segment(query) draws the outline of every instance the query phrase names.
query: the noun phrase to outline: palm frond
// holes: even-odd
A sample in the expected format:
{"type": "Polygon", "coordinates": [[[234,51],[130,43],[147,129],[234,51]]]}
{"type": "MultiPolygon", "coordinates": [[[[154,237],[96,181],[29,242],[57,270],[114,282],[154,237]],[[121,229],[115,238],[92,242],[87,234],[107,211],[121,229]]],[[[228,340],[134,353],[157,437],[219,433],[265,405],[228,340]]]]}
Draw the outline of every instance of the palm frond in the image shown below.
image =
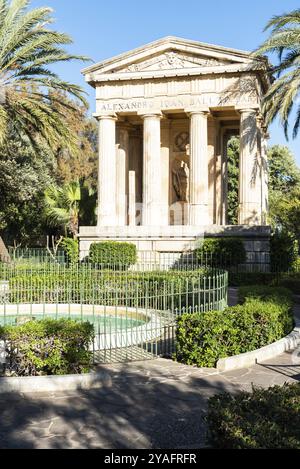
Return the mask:
{"type": "MultiPolygon", "coordinates": [[[[50,69],[51,64],[76,60],[88,60],[87,57],[68,53],[64,47],[73,42],[69,35],[52,30],[47,27],[53,22],[52,9],[45,7],[29,9],[30,1],[26,0],[0,0],[0,81],[5,93],[5,100],[0,103],[0,143],[5,140],[8,122],[13,122],[17,132],[23,133],[29,140],[37,145],[41,139],[49,145],[56,145],[60,143],[76,150],[76,138],[69,129],[63,112],[52,106],[51,96],[55,93],[65,94],[71,98],[79,100],[84,106],[88,106],[83,91],[79,86],[61,80],[57,74],[50,69]]],[[[68,107],[66,99],[61,99],[60,105],[68,107]]]]}
{"type": "MultiPolygon", "coordinates": [[[[278,53],[279,63],[272,69],[272,73],[277,73],[277,79],[269,89],[264,98],[263,105],[263,111],[267,124],[271,123],[274,119],[278,116],[283,127],[287,140],[289,132],[289,124],[296,101],[299,94],[300,86],[300,8],[289,13],[271,18],[266,26],[265,30],[271,29],[270,37],[253,53],[256,56],[266,53],[278,53]]],[[[298,110],[293,127],[293,138],[297,135],[300,123],[300,114],[298,110]]]]}
{"type": "Polygon", "coordinates": [[[300,22],[300,9],[296,9],[291,12],[280,15],[273,16],[269,21],[264,29],[264,31],[268,30],[268,29],[272,28],[273,32],[276,32],[287,24],[299,24],[300,22]]]}

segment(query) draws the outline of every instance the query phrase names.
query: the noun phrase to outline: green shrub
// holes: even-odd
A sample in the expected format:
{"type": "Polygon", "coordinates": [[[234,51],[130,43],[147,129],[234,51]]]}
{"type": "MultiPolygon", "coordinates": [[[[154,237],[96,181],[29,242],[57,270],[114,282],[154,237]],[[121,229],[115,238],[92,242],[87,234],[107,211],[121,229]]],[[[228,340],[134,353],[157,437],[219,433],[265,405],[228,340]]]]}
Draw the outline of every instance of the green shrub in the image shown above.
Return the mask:
{"type": "Polygon", "coordinates": [[[276,283],[280,286],[284,287],[290,290],[295,294],[300,295],[300,273],[292,273],[288,274],[284,274],[280,276],[276,283]]]}
{"type": "Polygon", "coordinates": [[[64,238],[61,244],[62,247],[66,255],[68,264],[77,264],[79,261],[79,243],[77,239],[71,238],[64,238]]]}
{"type": "Polygon", "coordinates": [[[271,236],[270,243],[270,254],[271,272],[286,272],[293,269],[293,265],[294,265],[297,259],[298,251],[298,246],[294,239],[288,234],[284,232],[280,233],[276,232],[271,236]]]}
{"type": "Polygon", "coordinates": [[[300,257],[298,254],[294,262],[293,263],[292,268],[293,272],[300,274],[300,257]]]}
{"type": "Polygon", "coordinates": [[[56,320],[47,319],[39,321],[30,321],[23,325],[17,326],[10,326],[0,327],[0,340],[5,341],[6,355],[7,353],[6,372],[11,375],[24,376],[51,375],[58,375],[88,372],[90,369],[92,355],[89,349],[94,337],[94,327],[89,323],[81,323],[73,320],[65,319],[56,320]]]}
{"type": "Polygon", "coordinates": [[[290,293],[285,289],[281,289],[276,294],[276,289],[269,287],[256,287],[248,290],[248,294],[244,288],[240,293],[240,297],[244,300],[243,304],[227,308],[223,311],[210,311],[205,313],[189,314],[184,314],[177,319],[176,340],[176,358],[179,362],[200,367],[214,367],[219,359],[254,350],[274,342],[286,335],[293,329],[292,303],[290,293]]]}
{"type": "Polygon", "coordinates": [[[207,415],[205,419],[208,425],[207,443],[214,448],[235,449],[300,449],[300,383],[275,386],[266,390],[253,388],[253,393],[242,392],[234,396],[227,393],[214,396],[209,401],[207,415]]]}
{"type": "Polygon", "coordinates": [[[246,253],[244,245],[242,240],[238,238],[233,238],[230,237],[226,238],[208,238],[203,241],[199,248],[196,249],[195,252],[197,258],[200,263],[204,263],[208,265],[223,267],[232,267],[237,265],[242,264],[246,261],[246,253]]]}
{"type": "Polygon", "coordinates": [[[254,272],[246,273],[241,273],[229,271],[229,285],[233,287],[240,286],[258,285],[271,286],[281,286],[286,288],[290,290],[295,294],[300,294],[300,272],[281,273],[281,272],[264,273],[254,272]]]}
{"type": "Polygon", "coordinates": [[[278,275],[276,273],[264,272],[239,272],[229,271],[229,285],[233,287],[245,286],[254,285],[264,285],[268,286],[269,285],[276,284],[276,280],[278,279],[278,275]]]}
{"type": "Polygon", "coordinates": [[[94,243],[91,245],[89,253],[89,261],[93,264],[100,265],[107,268],[127,268],[130,266],[135,264],[137,260],[137,250],[135,245],[130,243],[123,242],[119,242],[107,241],[109,242],[94,243]]]}
{"type": "Polygon", "coordinates": [[[279,305],[280,308],[285,307],[290,308],[292,304],[292,294],[290,290],[286,288],[282,287],[276,287],[260,285],[256,285],[252,286],[243,286],[239,288],[238,293],[238,300],[240,304],[242,304],[248,301],[253,299],[262,301],[267,302],[271,302],[275,304],[279,305]]]}

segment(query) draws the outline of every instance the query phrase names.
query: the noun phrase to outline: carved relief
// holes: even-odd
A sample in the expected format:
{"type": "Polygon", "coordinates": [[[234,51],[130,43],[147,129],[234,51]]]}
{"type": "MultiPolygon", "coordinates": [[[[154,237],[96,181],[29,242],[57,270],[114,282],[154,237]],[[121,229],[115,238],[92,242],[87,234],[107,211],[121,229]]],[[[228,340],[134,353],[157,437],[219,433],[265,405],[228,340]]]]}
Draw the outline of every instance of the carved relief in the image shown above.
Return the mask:
{"type": "Polygon", "coordinates": [[[135,72],[151,70],[160,70],[179,69],[196,67],[200,66],[204,67],[208,67],[222,65],[230,63],[231,62],[219,60],[212,58],[208,58],[204,56],[194,56],[185,54],[181,54],[173,51],[170,51],[148,60],[138,63],[132,64],[125,68],[118,70],[114,71],[123,73],[130,72],[135,72]]]}

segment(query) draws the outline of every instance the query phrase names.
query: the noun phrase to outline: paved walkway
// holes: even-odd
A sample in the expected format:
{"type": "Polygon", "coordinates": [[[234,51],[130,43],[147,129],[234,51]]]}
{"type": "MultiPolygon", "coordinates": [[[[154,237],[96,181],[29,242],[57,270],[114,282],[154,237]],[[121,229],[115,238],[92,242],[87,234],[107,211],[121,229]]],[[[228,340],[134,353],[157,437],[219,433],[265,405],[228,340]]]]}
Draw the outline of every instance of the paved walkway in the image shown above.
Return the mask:
{"type": "MultiPolygon", "coordinates": [[[[241,389],[250,390],[253,384],[265,387],[286,382],[300,381],[300,359],[294,360],[295,354],[285,353],[273,359],[246,369],[221,373],[211,369],[199,369],[178,364],[168,360],[159,359],[152,361],[104,366],[107,376],[104,387],[99,390],[80,392],[31,395],[12,395],[0,397],[0,448],[104,448],[108,449],[127,448],[153,448],[157,449],[178,448],[199,448],[205,445],[205,429],[202,418],[205,413],[207,400],[210,396],[223,391],[235,392],[241,389]]],[[[300,305],[296,305],[296,311],[300,319],[300,305]]]]}

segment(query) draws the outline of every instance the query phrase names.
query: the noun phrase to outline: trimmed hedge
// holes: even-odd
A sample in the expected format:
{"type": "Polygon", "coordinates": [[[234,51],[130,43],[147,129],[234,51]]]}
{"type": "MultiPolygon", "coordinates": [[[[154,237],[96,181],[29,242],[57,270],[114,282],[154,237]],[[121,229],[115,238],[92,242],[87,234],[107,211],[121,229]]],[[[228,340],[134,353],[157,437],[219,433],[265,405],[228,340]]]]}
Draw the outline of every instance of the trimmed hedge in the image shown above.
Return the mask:
{"type": "Polygon", "coordinates": [[[233,397],[227,393],[214,396],[208,401],[208,412],[205,418],[208,426],[207,442],[211,447],[222,449],[300,449],[300,383],[275,386],[268,389],[253,389],[253,393],[242,392],[233,397]]]}
{"type": "Polygon", "coordinates": [[[246,253],[244,245],[242,239],[229,237],[228,238],[224,237],[225,238],[210,238],[204,239],[200,247],[195,250],[196,257],[202,264],[203,262],[207,265],[223,267],[232,267],[237,265],[242,264],[246,261],[246,253]]]}
{"type": "Polygon", "coordinates": [[[229,285],[233,287],[245,286],[254,285],[262,285],[269,286],[275,284],[278,279],[278,274],[266,272],[237,272],[229,271],[229,285]]]}
{"type": "Polygon", "coordinates": [[[300,295],[300,272],[280,273],[245,272],[240,273],[229,271],[229,285],[234,287],[239,286],[259,285],[284,287],[289,289],[295,294],[300,295]]]}
{"type": "Polygon", "coordinates": [[[281,308],[287,308],[291,307],[292,303],[292,295],[290,290],[284,287],[274,286],[255,285],[253,286],[243,286],[238,289],[238,302],[241,304],[248,302],[250,300],[257,300],[277,305],[281,308]]]}
{"type": "Polygon", "coordinates": [[[129,272],[102,270],[82,266],[75,268],[58,267],[53,271],[27,271],[10,278],[10,287],[6,299],[11,303],[50,303],[54,302],[61,303],[74,303],[110,305],[134,307],[149,307],[157,309],[164,309],[174,307],[182,307],[203,301],[204,292],[198,295],[199,286],[203,288],[203,276],[213,276],[214,272],[204,269],[180,272],[176,271],[144,272],[129,272]],[[190,298],[194,296],[194,301],[190,298]]]}
{"type": "Polygon", "coordinates": [[[31,321],[19,326],[8,326],[0,327],[0,340],[5,342],[5,348],[7,356],[7,360],[5,366],[6,374],[20,376],[60,375],[67,374],[78,374],[90,371],[92,354],[89,349],[94,337],[94,327],[89,322],[81,323],[74,320],[65,319],[55,320],[46,319],[39,321],[31,321]]]}
{"type": "Polygon", "coordinates": [[[93,264],[100,265],[107,268],[127,268],[136,263],[137,259],[137,250],[135,245],[130,243],[109,241],[108,242],[94,243],[91,245],[89,253],[89,261],[93,264]]]}
{"type": "Polygon", "coordinates": [[[293,327],[293,321],[291,293],[285,289],[277,289],[269,287],[262,288],[258,287],[254,288],[242,289],[240,295],[244,303],[233,307],[229,307],[222,311],[212,311],[194,314],[184,314],[177,319],[176,340],[176,360],[183,363],[200,367],[214,367],[219,359],[251,351],[272,343],[290,333],[293,327]]]}

